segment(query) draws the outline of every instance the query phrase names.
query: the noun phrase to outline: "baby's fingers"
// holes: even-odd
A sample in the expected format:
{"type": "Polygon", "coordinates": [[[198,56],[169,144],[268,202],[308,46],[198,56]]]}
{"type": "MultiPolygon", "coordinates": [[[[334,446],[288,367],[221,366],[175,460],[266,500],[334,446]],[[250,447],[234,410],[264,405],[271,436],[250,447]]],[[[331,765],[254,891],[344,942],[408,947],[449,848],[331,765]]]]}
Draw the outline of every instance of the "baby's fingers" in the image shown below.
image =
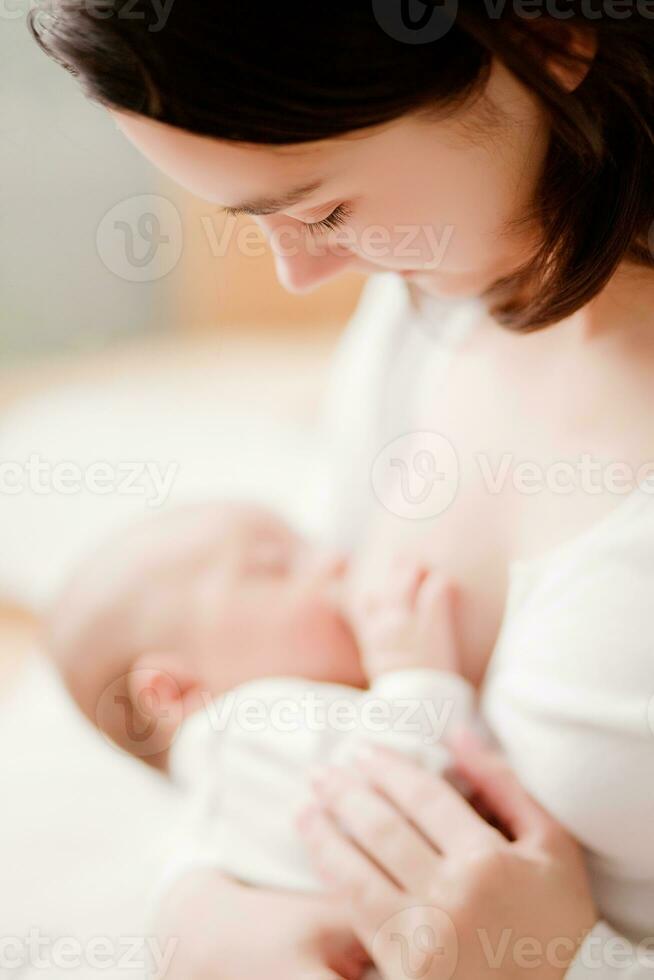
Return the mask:
{"type": "Polygon", "coordinates": [[[429,646],[438,651],[438,663],[455,669],[457,665],[456,618],[456,609],[458,597],[458,590],[455,584],[438,572],[433,572],[428,575],[421,588],[417,599],[416,610],[423,629],[427,634],[429,646]]]}
{"type": "Polygon", "coordinates": [[[458,590],[454,582],[446,577],[439,571],[434,570],[426,573],[417,597],[416,608],[419,613],[432,620],[438,620],[444,623],[454,623],[455,608],[458,596],[458,590]]]}
{"type": "Polygon", "coordinates": [[[413,611],[422,588],[430,573],[427,567],[408,560],[400,563],[393,581],[389,586],[386,596],[387,601],[408,611],[413,611]]]}
{"type": "Polygon", "coordinates": [[[360,601],[355,607],[360,619],[365,620],[378,617],[390,612],[394,617],[405,616],[413,611],[422,585],[428,575],[428,569],[422,566],[418,566],[414,563],[403,562],[394,571],[390,579],[385,582],[384,586],[371,591],[363,595],[360,601]]]}

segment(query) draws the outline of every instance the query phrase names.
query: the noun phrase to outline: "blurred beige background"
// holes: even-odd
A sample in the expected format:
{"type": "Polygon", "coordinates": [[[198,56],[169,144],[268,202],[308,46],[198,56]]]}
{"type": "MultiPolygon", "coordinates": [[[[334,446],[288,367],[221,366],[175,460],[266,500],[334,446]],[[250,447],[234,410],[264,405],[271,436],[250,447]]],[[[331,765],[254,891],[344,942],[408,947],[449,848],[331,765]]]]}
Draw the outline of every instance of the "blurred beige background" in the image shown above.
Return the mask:
{"type": "MultiPolygon", "coordinates": [[[[73,463],[82,472],[99,460],[115,466],[134,460],[175,467],[175,482],[165,506],[209,496],[249,494],[271,505],[306,529],[324,513],[321,496],[327,483],[317,423],[331,352],[356,302],[363,282],[357,276],[343,277],[307,296],[289,296],[276,281],[271,253],[247,254],[237,246],[244,219],[232,230],[230,248],[219,248],[225,221],[215,208],[188,196],[159,176],[118,134],[107,112],[85,102],[73,80],[41,54],[25,29],[28,0],[0,0],[0,462],[22,466],[32,455],[53,465],[73,463]]],[[[77,560],[118,525],[150,512],[144,499],[115,490],[107,496],[87,490],[72,494],[26,487],[16,494],[0,489],[0,773],[4,801],[0,845],[3,880],[0,935],[21,944],[34,928],[50,940],[144,935],[150,889],[160,866],[158,838],[175,818],[176,801],[163,781],[114,749],[77,715],[39,647],[38,617],[77,560]]],[[[121,980],[116,962],[108,970],[48,968],[48,980],[121,980]]],[[[20,980],[38,980],[44,971],[25,962],[20,980]]]]}
{"type": "Polygon", "coordinates": [[[340,325],[354,304],[361,282],[356,276],[341,279],[307,296],[287,296],[275,280],[271,256],[247,257],[236,246],[238,228],[226,255],[215,254],[223,223],[215,208],[186,196],[159,176],[118,133],[106,111],[83,100],[75,81],[43,55],[29,36],[24,19],[30,0],[13,0],[0,5],[0,295],[0,351],[3,363],[106,348],[126,338],[212,331],[246,325],[269,329],[295,327],[306,329],[340,325]],[[145,261],[156,243],[160,252],[151,263],[145,261]]]}
{"type": "Polygon", "coordinates": [[[273,259],[260,234],[255,256],[238,247],[240,232],[249,225],[251,247],[253,222],[241,217],[224,247],[225,218],[216,207],[191,197],[161,176],[128,145],[104,110],[83,100],[75,81],[38,51],[24,24],[29,0],[15,0],[0,6],[0,171],[0,422],[12,406],[72,384],[128,380],[134,386],[182,372],[224,388],[226,397],[236,392],[283,419],[315,408],[329,354],[358,299],[363,280],[357,275],[343,276],[308,295],[288,295],[276,280],[273,259]]]}

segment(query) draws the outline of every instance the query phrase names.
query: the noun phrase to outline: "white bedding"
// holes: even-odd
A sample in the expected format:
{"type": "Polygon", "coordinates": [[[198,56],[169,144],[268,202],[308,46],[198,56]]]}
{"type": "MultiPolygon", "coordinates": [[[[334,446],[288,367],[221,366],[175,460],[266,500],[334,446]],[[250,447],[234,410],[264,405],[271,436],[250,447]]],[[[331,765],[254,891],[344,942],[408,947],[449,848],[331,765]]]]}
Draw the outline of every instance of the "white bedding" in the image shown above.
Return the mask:
{"type": "Polygon", "coordinates": [[[2,817],[0,823],[0,862],[3,882],[0,894],[0,976],[24,980],[103,977],[107,980],[144,977],[150,961],[144,939],[152,941],[147,912],[151,884],[158,874],[166,839],[176,816],[177,798],[162,778],[111,747],[74,713],[48,664],[36,656],[27,665],[0,710],[0,779],[2,787],[2,817]]]}
{"type": "MultiPolygon", "coordinates": [[[[9,947],[0,946],[0,976],[21,951],[29,956],[28,939],[40,938],[47,967],[30,966],[6,974],[21,980],[60,976],[107,980],[144,975],[137,962],[145,950],[124,949],[125,938],[144,934],[146,899],[161,842],[176,814],[175,799],[160,778],[109,746],[75,714],[47,665],[35,656],[0,705],[0,785],[3,789],[0,828],[0,936],[14,939],[9,947]],[[53,961],[62,949],[52,944],[65,936],[74,941],[64,949],[61,969],[53,961]],[[97,949],[87,943],[91,937],[106,937],[108,945],[97,949]],[[137,963],[128,971],[125,957],[137,963]]],[[[314,432],[307,428],[279,424],[255,412],[225,407],[219,394],[189,386],[126,381],[69,386],[16,409],[0,426],[0,460],[25,460],[34,453],[50,461],[72,460],[81,467],[93,461],[147,460],[178,464],[178,475],[167,505],[214,495],[245,495],[278,508],[308,530],[316,529],[322,491],[322,466],[314,432]]],[[[149,509],[142,496],[82,492],[71,495],[25,491],[15,496],[0,494],[0,595],[41,607],[78,556],[120,523],[149,509]]]]}
{"type": "MultiPolygon", "coordinates": [[[[234,406],[234,399],[191,377],[172,384],[170,379],[145,384],[138,379],[66,386],[17,407],[0,422],[0,462],[16,462],[22,466],[35,456],[41,464],[70,462],[84,474],[92,463],[103,462],[118,469],[131,463],[155,465],[163,473],[172,465],[177,475],[165,506],[211,496],[245,496],[271,505],[309,531],[316,529],[323,494],[323,456],[312,426],[283,424],[244,403],[234,406]]],[[[138,515],[153,512],[143,495],[130,492],[92,493],[43,493],[26,478],[21,494],[0,493],[0,598],[10,597],[37,607],[50,596],[74,561],[113,528],[138,515]]],[[[38,476],[39,485],[46,483],[46,476],[38,476]]],[[[5,482],[17,482],[12,473],[5,482]]]]}

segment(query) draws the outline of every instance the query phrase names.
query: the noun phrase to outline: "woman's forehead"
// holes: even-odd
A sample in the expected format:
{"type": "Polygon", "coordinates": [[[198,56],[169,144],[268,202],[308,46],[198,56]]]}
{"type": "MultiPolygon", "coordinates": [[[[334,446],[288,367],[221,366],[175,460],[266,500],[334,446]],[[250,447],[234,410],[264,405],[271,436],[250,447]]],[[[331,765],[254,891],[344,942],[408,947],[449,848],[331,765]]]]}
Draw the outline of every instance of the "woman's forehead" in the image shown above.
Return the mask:
{"type": "Polygon", "coordinates": [[[112,111],[112,115],[120,131],[154,164],[177,182],[202,198],[228,207],[249,210],[245,205],[293,196],[302,188],[318,187],[325,179],[325,170],[336,149],[331,140],[316,144],[303,144],[292,147],[278,147],[238,143],[197,134],[136,114],[112,111]]]}

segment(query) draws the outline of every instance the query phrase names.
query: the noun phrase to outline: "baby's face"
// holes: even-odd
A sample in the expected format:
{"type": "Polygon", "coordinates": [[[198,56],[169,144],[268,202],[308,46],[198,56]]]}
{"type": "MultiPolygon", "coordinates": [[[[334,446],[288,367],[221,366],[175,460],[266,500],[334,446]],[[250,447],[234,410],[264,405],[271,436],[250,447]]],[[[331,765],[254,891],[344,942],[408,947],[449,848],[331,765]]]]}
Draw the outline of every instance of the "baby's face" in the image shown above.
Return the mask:
{"type": "Polygon", "coordinates": [[[214,562],[204,572],[195,597],[195,657],[200,683],[215,696],[247,680],[262,676],[291,675],[358,686],[365,685],[357,644],[346,614],[344,605],[345,571],[343,563],[320,555],[275,516],[259,510],[244,508],[241,513],[232,512],[214,562]]]}
{"type": "Polygon", "coordinates": [[[156,734],[154,754],[158,765],[183,714],[199,709],[207,694],[214,698],[241,684],[260,677],[284,675],[366,687],[357,644],[344,608],[344,568],[322,558],[271,512],[248,504],[210,503],[183,507],[128,529],[108,542],[79,569],[53,609],[48,622],[47,644],[70,690],[83,712],[121,746],[145,758],[144,747],[130,732],[150,726],[151,705],[159,705],[156,734]],[[126,728],[125,703],[131,702],[130,726],[126,728]]]}

